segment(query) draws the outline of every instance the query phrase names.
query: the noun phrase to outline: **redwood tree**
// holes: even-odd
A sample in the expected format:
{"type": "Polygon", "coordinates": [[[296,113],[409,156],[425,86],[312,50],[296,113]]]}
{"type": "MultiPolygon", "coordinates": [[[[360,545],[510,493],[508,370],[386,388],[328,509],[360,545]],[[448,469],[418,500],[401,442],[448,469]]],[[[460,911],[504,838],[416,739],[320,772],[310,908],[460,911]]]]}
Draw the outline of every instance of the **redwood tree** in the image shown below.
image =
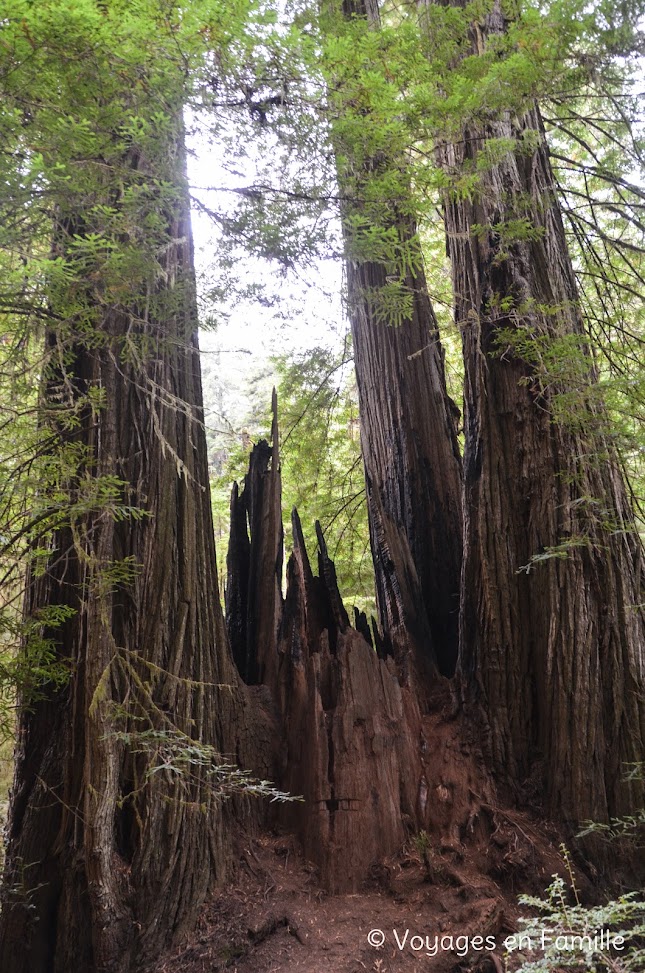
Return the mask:
{"type": "Polygon", "coordinates": [[[0,967],[9,973],[81,970],[123,972],[152,957],[193,920],[210,885],[226,872],[228,835],[220,798],[240,784],[239,775],[222,765],[245,758],[249,750],[244,698],[230,660],[219,602],[198,355],[196,298],[181,115],[186,53],[177,46],[177,25],[158,22],[153,61],[148,64],[151,20],[128,21],[119,6],[88,3],[71,24],[65,10],[51,6],[18,27],[14,69],[4,79],[12,105],[19,104],[25,64],[32,97],[31,116],[24,119],[31,164],[50,194],[53,249],[46,266],[46,305],[27,290],[36,321],[40,312],[48,321],[39,421],[43,434],[46,503],[68,496],[68,513],[43,522],[28,576],[26,617],[69,678],[61,685],[44,672],[37,694],[22,699],[15,778],[10,811],[0,931],[0,967]],[[29,75],[33,50],[38,50],[38,82],[29,75]],[[62,625],[43,624],[55,607],[62,625]],[[122,41],[127,54],[120,60],[113,46],[122,41]]]}
{"type": "MultiPolygon", "coordinates": [[[[370,531],[380,623],[387,641],[400,647],[411,639],[425,657],[434,661],[445,676],[454,673],[458,639],[458,596],[461,565],[461,461],[456,434],[455,407],[447,395],[443,352],[427,287],[405,159],[395,140],[370,119],[370,107],[360,102],[360,62],[341,73],[337,65],[335,104],[343,123],[332,130],[343,203],[342,217],[345,240],[348,298],[357,382],[370,531]],[[384,187],[375,197],[374,186],[384,187]]],[[[362,30],[379,30],[378,4],[358,0],[345,0],[341,11],[351,36],[362,30]]],[[[342,34],[342,21],[331,21],[342,34]]]]}
{"type": "MultiPolygon", "coordinates": [[[[48,482],[70,497],[69,510],[34,536],[26,615],[70,677],[62,686],[45,674],[37,694],[23,700],[0,929],[0,960],[9,973],[74,969],[125,971],[147,960],[191,921],[211,882],[225,871],[228,831],[219,798],[239,784],[225,754],[244,762],[253,749],[254,726],[246,702],[271,700],[282,716],[289,787],[306,792],[309,803],[298,828],[332,888],[358,887],[378,852],[394,853],[405,837],[403,821],[451,840],[473,831],[473,801],[488,802],[493,789],[461,722],[423,711],[414,683],[349,625],[322,536],[315,580],[295,517],[296,550],[288,568],[290,591],[282,603],[277,427],[272,445],[257,448],[244,500],[232,503],[239,547],[230,567],[240,582],[228,591],[238,659],[247,679],[266,686],[243,691],[229,658],[218,598],[196,338],[197,321],[181,117],[187,62],[177,39],[181,24],[158,14],[145,22],[158,46],[150,62],[120,4],[86,2],[71,33],[56,21],[25,19],[13,30],[18,62],[3,78],[13,107],[16,140],[52,201],[53,252],[44,265],[47,358],[38,413],[51,461],[48,482]],[[58,68],[32,89],[25,108],[18,69],[39,52],[41,70],[54,49],[58,68]],[[59,606],[58,628],[44,609],[59,606]]],[[[469,176],[473,192],[445,195],[446,226],[466,368],[466,548],[461,593],[461,676],[465,694],[486,724],[491,763],[513,790],[545,780],[549,811],[568,822],[633,810],[642,785],[621,783],[621,764],[641,758],[643,738],[641,553],[598,398],[538,109],[526,104],[521,113],[477,114],[438,153],[447,177],[469,176]],[[542,370],[540,351],[559,342],[573,350],[586,387],[573,422],[556,412],[558,395],[569,387],[542,370]]],[[[399,660],[411,644],[449,675],[456,657],[455,615],[461,558],[460,461],[438,335],[426,287],[404,152],[386,128],[374,128],[364,82],[334,65],[332,134],[342,198],[349,298],[361,408],[362,438],[381,623],[399,660]]],[[[378,31],[376,7],[347,1],[340,32],[378,31]]],[[[469,35],[475,52],[506,28],[497,5],[469,35]]],[[[247,88],[244,100],[265,121],[268,104],[283,104],[282,95],[255,103],[247,88]]],[[[267,718],[264,737],[267,762],[278,738],[267,718]]],[[[204,24],[194,37],[224,36],[221,24],[204,24]]]]}
{"type": "MultiPolygon", "coordinates": [[[[484,123],[474,110],[456,137],[439,143],[439,161],[455,190],[445,193],[444,212],[457,318],[462,333],[465,368],[465,543],[460,628],[461,642],[460,671],[467,698],[475,701],[487,727],[490,758],[499,778],[524,795],[544,786],[546,808],[558,820],[574,823],[630,813],[642,806],[643,781],[625,779],[629,766],[642,758],[645,729],[644,663],[645,631],[642,604],[643,557],[590,355],[539,108],[529,102],[523,109],[491,111],[484,123]],[[468,195],[455,188],[466,177],[476,186],[468,195]],[[560,354],[560,373],[554,377],[547,364],[560,354]],[[566,394],[567,410],[558,407],[566,394]]],[[[478,23],[471,25],[462,55],[487,55],[508,28],[499,2],[478,23]]]]}

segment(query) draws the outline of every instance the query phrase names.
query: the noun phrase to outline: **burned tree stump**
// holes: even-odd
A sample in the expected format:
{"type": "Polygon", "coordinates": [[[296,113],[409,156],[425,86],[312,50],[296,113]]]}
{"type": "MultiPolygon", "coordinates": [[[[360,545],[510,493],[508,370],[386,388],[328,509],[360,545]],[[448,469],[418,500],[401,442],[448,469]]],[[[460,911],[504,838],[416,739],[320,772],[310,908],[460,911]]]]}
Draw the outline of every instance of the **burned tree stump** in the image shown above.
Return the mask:
{"type": "Polygon", "coordinates": [[[279,593],[277,567],[282,564],[282,527],[280,521],[280,479],[277,464],[277,422],[274,417],[273,448],[261,442],[253,450],[243,493],[233,490],[226,615],[236,660],[245,679],[254,679],[269,688],[280,728],[275,744],[280,787],[305,800],[278,809],[278,821],[300,837],[305,856],[318,867],[323,885],[331,892],[356,891],[367,877],[373,864],[399,851],[408,835],[422,829],[431,832],[438,845],[459,843],[474,815],[472,792],[485,787],[474,751],[463,751],[459,723],[444,718],[453,708],[449,682],[432,668],[414,640],[405,636],[405,626],[395,630],[395,654],[386,651],[386,643],[374,629],[375,651],[366,617],[356,614],[358,630],[351,626],[320,525],[316,523],[318,576],[312,571],[297,510],[292,513],[293,549],[286,568],[287,586],[284,601],[279,593]]]}

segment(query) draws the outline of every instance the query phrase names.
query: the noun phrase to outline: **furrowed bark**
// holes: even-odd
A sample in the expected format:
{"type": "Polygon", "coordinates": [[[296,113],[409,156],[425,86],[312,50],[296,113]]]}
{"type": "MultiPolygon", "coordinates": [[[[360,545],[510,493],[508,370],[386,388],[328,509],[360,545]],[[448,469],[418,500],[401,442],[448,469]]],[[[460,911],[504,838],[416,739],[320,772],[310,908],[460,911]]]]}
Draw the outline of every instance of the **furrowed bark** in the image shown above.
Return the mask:
{"type": "MultiPolygon", "coordinates": [[[[643,806],[643,781],[625,781],[626,765],[642,759],[645,730],[644,660],[645,632],[642,608],[643,556],[616,457],[607,436],[607,425],[588,348],[539,110],[531,106],[520,119],[509,111],[485,125],[467,124],[458,140],[438,146],[440,162],[450,177],[474,170],[488,139],[510,139],[515,144],[496,165],[481,165],[481,180],[471,200],[445,195],[446,234],[454,284],[456,317],[462,330],[465,367],[465,543],[462,593],[460,670],[468,697],[475,700],[487,724],[490,758],[499,778],[521,794],[542,795],[550,815],[573,826],[588,819],[603,822],[643,806]],[[574,391],[565,378],[553,379],[540,364],[539,347],[549,349],[558,341],[573,349],[584,386],[568,421],[554,411],[557,395],[574,391]],[[513,221],[523,221],[532,230],[520,240],[507,232],[513,221]]],[[[484,51],[489,37],[506,29],[498,3],[471,31],[472,53],[484,51]]]]}
{"type": "MultiPolygon", "coordinates": [[[[382,633],[396,655],[412,642],[418,653],[447,676],[454,672],[458,643],[458,596],[462,554],[461,463],[455,428],[454,407],[447,395],[442,351],[435,317],[430,303],[414,219],[395,203],[388,204],[387,227],[396,230],[402,250],[414,254],[413,269],[389,268],[385,262],[358,256],[352,218],[363,214],[362,197],[372,178],[404,164],[404,160],[384,156],[352,162],[352,148],[335,137],[336,153],[349,159],[345,172],[338,168],[341,191],[346,197],[343,211],[349,308],[359,400],[362,451],[365,469],[371,546],[375,568],[377,603],[382,633]],[[398,278],[409,307],[402,316],[388,312],[384,301],[391,273],[398,278]]],[[[359,18],[378,28],[378,4],[361,0],[345,0],[341,8],[346,19],[359,18]]]]}
{"type": "MultiPolygon", "coordinates": [[[[44,687],[42,700],[21,710],[14,790],[11,803],[0,937],[0,965],[5,973],[65,973],[72,969],[104,973],[124,973],[151,957],[192,922],[211,883],[226,874],[228,830],[207,766],[181,764],[186,745],[207,747],[243,758],[249,752],[252,721],[231,662],[219,603],[202,404],[191,237],[181,130],[169,150],[168,166],[180,190],[180,202],[167,205],[168,237],[158,279],[148,290],[149,305],[164,305],[168,312],[157,319],[142,306],[101,311],[99,342],[76,341],[74,360],[64,372],[54,366],[44,396],[44,411],[52,413],[62,384],[79,396],[93,386],[104,391],[105,408],[86,410],[76,438],[88,457],[78,477],[111,477],[122,481],[122,504],[143,510],[142,517],[118,518],[99,508],[54,533],[46,571],[30,583],[27,614],[49,605],[71,605],[76,614],[50,633],[59,659],[69,662],[71,676],[65,688],[44,687]],[[131,576],[109,581],[108,572],[124,562],[133,565],[131,576]]],[[[48,335],[53,358],[59,353],[57,334],[48,335]]]]}

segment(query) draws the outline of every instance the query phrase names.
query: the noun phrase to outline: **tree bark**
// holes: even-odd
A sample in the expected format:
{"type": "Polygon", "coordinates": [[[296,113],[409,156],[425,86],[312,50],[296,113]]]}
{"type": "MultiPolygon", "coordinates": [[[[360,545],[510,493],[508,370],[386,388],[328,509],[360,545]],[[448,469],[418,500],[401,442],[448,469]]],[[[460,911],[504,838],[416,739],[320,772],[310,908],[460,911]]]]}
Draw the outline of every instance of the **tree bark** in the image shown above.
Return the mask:
{"type": "Polygon", "coordinates": [[[234,659],[242,677],[247,684],[264,684],[275,689],[276,678],[278,629],[282,607],[283,536],[281,500],[281,482],[278,435],[277,396],[274,388],[272,399],[272,444],[262,440],[253,448],[242,494],[234,483],[231,499],[231,524],[227,566],[226,621],[234,659]]]}
{"type": "MultiPolygon", "coordinates": [[[[461,462],[456,433],[455,408],[447,396],[443,354],[435,318],[429,298],[414,219],[396,202],[388,202],[387,229],[396,229],[401,250],[415,254],[414,269],[390,268],[385,261],[358,256],[352,218],[366,213],[362,199],[374,176],[399,169],[405,160],[384,157],[353,161],[354,148],[334,136],[337,154],[350,160],[343,170],[339,165],[339,183],[345,199],[343,215],[349,307],[359,399],[362,455],[364,460],[371,545],[375,569],[377,604],[382,631],[391,648],[411,643],[446,676],[454,673],[458,644],[458,597],[462,555],[461,462]],[[392,273],[398,279],[409,308],[401,315],[386,311],[383,301],[392,273]]],[[[344,17],[366,19],[373,28],[378,27],[378,5],[364,0],[343,0],[344,17]]]]}
{"type": "MultiPolygon", "coordinates": [[[[490,784],[477,747],[459,721],[445,718],[453,707],[448,680],[437,676],[429,693],[419,692],[419,684],[402,662],[373,649],[364,617],[357,622],[369,637],[351,627],[320,526],[316,525],[318,541],[318,576],[313,575],[297,512],[292,512],[294,547],[287,564],[287,590],[281,608],[274,663],[264,666],[264,683],[269,685],[280,728],[277,739],[280,756],[279,785],[304,801],[280,806],[276,812],[278,822],[300,837],[305,856],[318,867],[321,884],[331,892],[356,892],[369,877],[373,866],[399,851],[407,835],[428,829],[439,848],[470,842],[482,801],[491,800],[490,784]]],[[[266,443],[255,446],[244,488],[246,502],[266,525],[270,510],[280,505],[279,480],[269,462],[270,450],[266,443]],[[267,482],[275,476],[275,491],[267,482]]],[[[275,583],[275,557],[266,555],[282,542],[281,525],[257,548],[254,563],[255,587],[248,589],[249,567],[244,580],[237,577],[244,558],[229,558],[228,592],[246,591],[251,599],[259,592],[271,592],[275,583]]],[[[268,647],[267,639],[250,642],[241,663],[257,672],[256,654],[268,647]]],[[[240,535],[232,520],[232,539],[240,548],[240,535]]],[[[234,630],[240,627],[232,615],[234,630]]]]}
{"type": "MultiPolygon", "coordinates": [[[[103,390],[105,407],[85,410],[75,439],[83,451],[83,466],[68,484],[72,491],[86,478],[118,478],[122,504],[143,510],[143,516],[120,519],[99,506],[53,534],[45,573],[32,579],[27,600],[28,616],[50,605],[69,605],[76,613],[61,627],[46,633],[55,642],[56,656],[70,665],[70,681],[62,688],[44,686],[42,701],[22,707],[19,722],[19,744],[9,823],[3,911],[0,923],[0,965],[6,973],[66,973],[70,970],[120,973],[149,958],[193,920],[212,882],[226,874],[228,831],[210,766],[224,750],[244,759],[250,720],[229,653],[219,602],[202,404],[192,243],[180,126],[166,162],[178,191],[179,202],[152,202],[167,220],[167,241],[155,281],[132,283],[129,307],[108,306],[101,313],[94,340],[75,335],[72,363],[59,333],[48,336],[53,365],[44,395],[44,416],[54,415],[64,388],[73,406],[91,387],[103,390]],[[204,764],[180,763],[188,745],[203,749],[204,764]],[[108,577],[116,565],[131,564],[131,577],[108,577]]],[[[64,436],[54,417],[53,432],[64,436]]],[[[142,164],[133,154],[132,170],[142,164]]]]}
{"type": "MultiPolygon", "coordinates": [[[[439,145],[439,160],[449,177],[482,171],[473,199],[445,195],[445,222],[455,297],[455,313],[462,332],[465,367],[465,542],[462,592],[460,671],[468,698],[475,701],[487,724],[490,759],[499,779],[525,795],[543,795],[546,808],[556,819],[574,825],[588,819],[601,821],[642,808],[643,782],[624,780],[628,764],[642,759],[645,730],[644,660],[645,632],[642,608],[643,555],[616,457],[608,439],[606,422],[586,341],[574,274],[568,251],[539,109],[532,106],[520,119],[509,110],[485,125],[467,124],[459,141],[439,145]],[[568,419],[556,413],[557,395],[574,393],[574,381],[550,376],[539,355],[558,345],[574,350],[579,391],[568,419]],[[482,150],[489,139],[510,139],[515,144],[496,165],[482,164],[482,150]],[[531,231],[519,239],[511,221],[524,221],[531,231]]],[[[482,53],[490,36],[507,28],[499,3],[471,31],[472,53],[482,53]]]]}
{"type": "Polygon", "coordinates": [[[283,785],[305,798],[305,806],[285,808],[281,816],[301,838],[305,856],[319,867],[321,880],[331,892],[356,891],[367,875],[370,863],[398,850],[405,837],[401,808],[400,767],[401,750],[410,746],[400,727],[404,721],[402,694],[396,676],[350,625],[335,582],[335,573],[323,544],[319,554],[319,578],[312,575],[297,514],[293,511],[294,551],[288,564],[288,588],[280,641],[280,701],[285,737],[283,785]]]}

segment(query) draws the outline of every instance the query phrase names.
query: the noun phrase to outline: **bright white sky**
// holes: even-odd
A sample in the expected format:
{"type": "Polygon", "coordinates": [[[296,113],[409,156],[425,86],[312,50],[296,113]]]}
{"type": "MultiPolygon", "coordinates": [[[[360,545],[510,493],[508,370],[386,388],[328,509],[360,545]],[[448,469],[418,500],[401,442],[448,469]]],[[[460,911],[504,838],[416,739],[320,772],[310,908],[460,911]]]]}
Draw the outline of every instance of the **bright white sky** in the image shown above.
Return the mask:
{"type": "MultiPolygon", "coordinates": [[[[268,260],[246,257],[238,270],[249,281],[266,283],[268,292],[278,296],[278,302],[269,308],[258,301],[233,302],[218,316],[213,307],[203,306],[217,258],[219,228],[206,213],[193,207],[192,220],[202,319],[211,315],[219,321],[216,332],[204,330],[200,333],[200,346],[207,357],[218,351],[225,385],[224,410],[236,424],[248,402],[246,386],[250,378],[266,365],[269,356],[292,350],[301,351],[315,346],[338,347],[348,327],[341,301],[342,269],[340,261],[322,260],[315,272],[300,280],[295,274],[283,279],[268,260]]],[[[219,161],[213,147],[194,139],[188,164],[191,192],[210,210],[224,213],[230,206],[230,194],[220,190],[209,190],[210,185],[238,187],[252,184],[256,175],[250,162],[247,177],[233,177],[219,161]]],[[[235,160],[238,171],[243,162],[235,160]]]]}

